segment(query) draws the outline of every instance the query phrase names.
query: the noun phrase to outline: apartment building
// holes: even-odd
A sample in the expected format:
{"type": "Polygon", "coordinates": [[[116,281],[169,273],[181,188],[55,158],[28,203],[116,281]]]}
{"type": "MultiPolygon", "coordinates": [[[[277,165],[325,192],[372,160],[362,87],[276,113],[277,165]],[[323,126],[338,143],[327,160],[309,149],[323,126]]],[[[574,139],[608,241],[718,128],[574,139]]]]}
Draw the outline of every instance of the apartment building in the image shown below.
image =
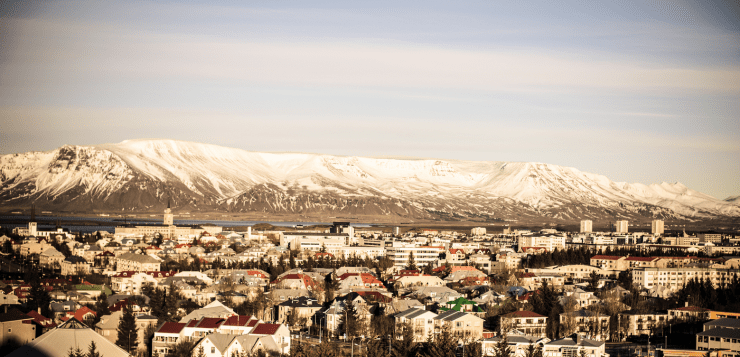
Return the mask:
{"type": "Polygon", "coordinates": [[[591,220],[582,220],[580,223],[580,233],[591,233],[593,230],[593,224],[591,220]]]}
{"type": "Polygon", "coordinates": [[[722,350],[722,356],[740,356],[740,319],[723,318],[716,320],[710,321],[704,324],[703,331],[696,335],[696,349],[704,351],[709,350],[722,350]]]}
{"type": "Polygon", "coordinates": [[[435,325],[435,319],[438,315],[432,312],[417,308],[411,308],[395,315],[394,318],[397,331],[400,331],[400,327],[407,323],[411,325],[414,333],[414,342],[425,342],[429,336],[433,334],[435,325]]]}
{"type": "Polygon", "coordinates": [[[520,251],[524,251],[526,247],[527,248],[543,248],[550,252],[554,251],[556,249],[565,249],[566,239],[565,235],[553,235],[543,236],[525,235],[518,238],[518,247],[520,251]]]}
{"type": "Polygon", "coordinates": [[[506,314],[501,316],[501,327],[502,331],[512,331],[516,329],[527,335],[538,337],[546,337],[546,333],[547,317],[536,313],[532,311],[527,311],[521,310],[506,314]]]}
{"type": "Polygon", "coordinates": [[[418,266],[425,266],[431,264],[433,265],[438,259],[440,254],[444,252],[444,247],[428,246],[418,246],[412,243],[393,242],[392,246],[386,248],[386,255],[393,261],[395,266],[402,267],[408,265],[410,255],[413,254],[415,264],[418,266]]]}
{"type": "Polygon", "coordinates": [[[678,289],[682,287],[692,279],[707,279],[712,282],[715,287],[731,282],[736,276],[740,277],[740,270],[731,269],[693,268],[683,267],[685,268],[647,268],[635,269],[632,271],[633,277],[633,284],[644,287],[648,289],[658,286],[662,286],[672,289],[678,289]]]}
{"type": "Polygon", "coordinates": [[[150,256],[146,255],[131,253],[125,253],[113,259],[116,266],[116,272],[127,271],[160,271],[161,261],[150,256]]]}
{"type": "Polygon", "coordinates": [[[449,328],[452,334],[463,340],[471,340],[473,341],[481,339],[483,335],[483,319],[474,315],[453,310],[448,310],[434,317],[435,323],[435,332],[439,331],[443,328],[449,328]]]}

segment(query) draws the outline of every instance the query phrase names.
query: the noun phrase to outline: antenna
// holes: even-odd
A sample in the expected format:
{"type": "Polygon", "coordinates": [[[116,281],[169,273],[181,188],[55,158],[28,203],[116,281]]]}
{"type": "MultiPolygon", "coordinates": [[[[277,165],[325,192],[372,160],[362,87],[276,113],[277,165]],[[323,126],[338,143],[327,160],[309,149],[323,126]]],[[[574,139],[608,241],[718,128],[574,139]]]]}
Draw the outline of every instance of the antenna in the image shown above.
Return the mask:
{"type": "Polygon", "coordinates": [[[32,222],[36,222],[36,214],[35,205],[32,205],[31,212],[31,217],[30,221],[32,222]]]}

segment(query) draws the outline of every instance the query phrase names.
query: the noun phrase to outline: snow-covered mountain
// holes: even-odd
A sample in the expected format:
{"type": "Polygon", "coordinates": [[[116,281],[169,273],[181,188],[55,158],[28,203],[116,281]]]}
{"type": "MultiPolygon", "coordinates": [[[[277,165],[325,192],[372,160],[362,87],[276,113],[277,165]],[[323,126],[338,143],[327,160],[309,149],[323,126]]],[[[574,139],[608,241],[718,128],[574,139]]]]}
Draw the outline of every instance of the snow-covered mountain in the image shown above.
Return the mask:
{"type": "Polygon", "coordinates": [[[64,146],[50,152],[32,152],[0,156],[0,201],[3,207],[27,207],[32,203],[51,209],[98,210],[144,210],[162,207],[169,199],[179,208],[241,212],[354,214],[395,216],[407,218],[488,220],[533,217],[547,217],[565,220],[644,217],[683,217],[693,219],[740,217],[740,206],[692,190],[679,183],[646,185],[613,182],[604,176],[582,172],[574,168],[537,163],[383,159],[296,153],[262,153],[197,143],[167,140],[131,140],[120,143],[91,146],[64,146]]]}

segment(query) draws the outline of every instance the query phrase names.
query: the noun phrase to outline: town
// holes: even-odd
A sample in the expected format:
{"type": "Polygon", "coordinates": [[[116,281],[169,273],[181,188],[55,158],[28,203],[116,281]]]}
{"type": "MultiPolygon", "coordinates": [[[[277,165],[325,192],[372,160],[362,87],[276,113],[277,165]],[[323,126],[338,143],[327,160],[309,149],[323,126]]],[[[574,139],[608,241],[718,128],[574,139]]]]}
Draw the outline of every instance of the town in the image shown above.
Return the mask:
{"type": "Polygon", "coordinates": [[[334,222],[331,227],[306,226],[288,230],[261,223],[239,231],[213,225],[192,226],[176,225],[171,208],[167,207],[161,224],[122,224],[113,231],[82,234],[63,228],[40,230],[33,211],[26,227],[1,227],[2,267],[0,326],[0,354],[11,356],[325,356],[590,356],[740,356],[740,236],[725,233],[667,234],[662,220],[653,220],[649,232],[630,232],[629,221],[616,221],[607,232],[594,231],[592,220],[581,220],[579,232],[506,228],[496,233],[479,226],[466,231],[414,228],[355,227],[349,222],[334,222]]]}

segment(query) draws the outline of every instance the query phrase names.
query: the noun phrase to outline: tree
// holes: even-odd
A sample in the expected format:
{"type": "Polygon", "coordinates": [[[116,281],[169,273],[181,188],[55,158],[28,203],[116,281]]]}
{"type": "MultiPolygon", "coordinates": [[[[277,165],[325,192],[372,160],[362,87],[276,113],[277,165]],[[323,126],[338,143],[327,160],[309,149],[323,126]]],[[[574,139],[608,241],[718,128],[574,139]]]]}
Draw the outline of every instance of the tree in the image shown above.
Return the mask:
{"type": "Polygon", "coordinates": [[[434,337],[430,336],[422,350],[423,355],[431,357],[456,357],[455,350],[457,344],[457,340],[452,334],[449,327],[445,326],[440,333],[436,334],[434,337]]]}
{"type": "Polygon", "coordinates": [[[414,333],[412,324],[409,322],[407,322],[401,326],[401,340],[396,340],[392,347],[392,356],[401,357],[412,356],[416,353],[417,346],[414,340],[415,333],[414,333]]]}
{"type": "Polygon", "coordinates": [[[197,357],[205,357],[205,353],[204,348],[202,345],[198,348],[198,352],[196,356],[197,357]]]}
{"type": "Polygon", "coordinates": [[[359,335],[360,329],[360,322],[358,318],[358,314],[356,308],[351,301],[347,301],[345,308],[345,314],[341,315],[337,331],[338,335],[346,334],[348,340],[354,337],[359,335]]]}
{"type": "Polygon", "coordinates": [[[589,284],[588,289],[591,291],[595,291],[598,287],[599,277],[595,270],[592,270],[592,271],[589,277],[589,284]]]}
{"type": "Polygon", "coordinates": [[[79,347],[75,349],[74,349],[70,347],[70,349],[68,352],[68,357],[85,357],[85,355],[79,347]]]}
{"type": "Polygon", "coordinates": [[[51,297],[45,286],[41,284],[40,275],[36,270],[32,268],[27,275],[26,281],[30,283],[30,288],[28,292],[26,306],[30,310],[36,310],[40,308],[41,315],[46,316],[50,316],[50,309],[51,297]]]}
{"type": "Polygon", "coordinates": [[[126,304],[123,309],[123,313],[118,325],[117,334],[118,334],[116,344],[131,354],[133,354],[137,348],[138,328],[135,317],[133,314],[132,308],[130,304],[126,304]]]}
{"type": "Polygon", "coordinates": [[[407,270],[417,270],[417,266],[416,266],[414,257],[413,252],[410,252],[409,255],[408,259],[408,263],[406,267],[407,270]]]}
{"type": "Polygon", "coordinates": [[[86,357],[102,357],[98,351],[97,350],[96,345],[94,341],[91,341],[90,345],[89,346],[88,353],[86,357]]]}
{"type": "Polygon", "coordinates": [[[526,357],[543,357],[542,350],[541,346],[536,344],[533,341],[528,347],[527,351],[526,352],[526,357]]]}
{"type": "Polygon", "coordinates": [[[494,357],[509,357],[512,353],[511,348],[510,348],[507,336],[503,333],[500,339],[496,344],[495,346],[494,357]]]}

